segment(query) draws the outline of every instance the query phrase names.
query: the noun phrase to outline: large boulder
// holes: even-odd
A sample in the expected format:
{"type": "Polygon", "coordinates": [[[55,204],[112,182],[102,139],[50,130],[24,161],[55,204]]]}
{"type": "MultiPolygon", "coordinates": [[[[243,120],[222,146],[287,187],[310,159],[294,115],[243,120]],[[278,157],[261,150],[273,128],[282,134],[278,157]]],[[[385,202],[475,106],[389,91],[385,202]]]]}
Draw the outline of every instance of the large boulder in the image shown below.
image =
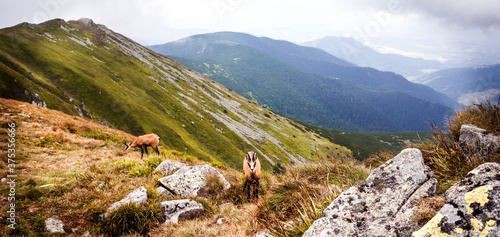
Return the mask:
{"type": "Polygon", "coordinates": [[[484,160],[487,160],[489,155],[498,153],[500,150],[500,136],[487,132],[485,129],[479,128],[473,125],[467,125],[462,125],[460,132],[459,143],[463,151],[470,157],[478,157],[484,160]]]}
{"type": "Polygon", "coordinates": [[[425,225],[419,230],[413,233],[414,237],[433,236],[480,236],[489,237],[500,236],[500,229],[498,223],[500,219],[500,164],[496,163],[485,163],[470,172],[459,182],[454,185],[443,194],[447,202],[436,215],[425,225]]]}
{"type": "Polygon", "coordinates": [[[129,203],[142,204],[147,202],[147,192],[146,187],[142,186],[132,191],[124,198],[117,202],[112,204],[108,209],[105,215],[106,218],[112,211],[113,211],[119,207],[129,203]]]}
{"type": "Polygon", "coordinates": [[[183,196],[188,197],[192,197],[197,196],[199,191],[205,187],[206,187],[206,180],[208,175],[216,175],[223,184],[225,189],[230,188],[230,184],[216,169],[209,165],[199,165],[197,166],[185,166],[180,169],[172,175],[161,178],[158,180],[161,185],[162,186],[174,194],[183,196]]]}
{"type": "Polygon", "coordinates": [[[433,196],[437,188],[437,182],[432,171],[424,163],[420,149],[405,149],[395,157],[373,171],[362,185],[353,187],[343,192],[324,210],[319,219],[315,221],[303,236],[408,236],[419,227],[409,218],[412,214],[415,203],[421,198],[433,196]]]}
{"type": "Polygon", "coordinates": [[[187,199],[183,199],[179,200],[165,201],[161,203],[162,209],[166,219],[165,224],[172,223],[177,223],[180,221],[192,219],[197,217],[203,215],[204,211],[203,205],[195,201],[187,199]]]}

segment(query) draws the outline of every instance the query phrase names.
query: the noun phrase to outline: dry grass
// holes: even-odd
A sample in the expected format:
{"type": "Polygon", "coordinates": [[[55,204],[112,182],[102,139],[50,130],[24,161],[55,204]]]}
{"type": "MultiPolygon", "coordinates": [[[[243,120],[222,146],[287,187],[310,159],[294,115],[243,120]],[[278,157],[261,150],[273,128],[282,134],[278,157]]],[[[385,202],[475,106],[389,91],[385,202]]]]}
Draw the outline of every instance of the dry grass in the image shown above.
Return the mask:
{"type": "Polygon", "coordinates": [[[412,217],[413,221],[417,223],[419,226],[423,226],[425,224],[436,215],[439,210],[446,204],[446,199],[442,197],[438,196],[433,196],[435,197],[430,197],[419,200],[415,205],[415,207],[414,212],[412,217]]]}
{"type": "Polygon", "coordinates": [[[459,130],[463,124],[472,124],[476,126],[484,129],[490,132],[495,134],[500,135],[500,101],[494,104],[489,99],[483,102],[476,103],[462,111],[457,111],[452,118],[448,123],[448,126],[451,134],[454,141],[458,141],[459,135],[459,130]]]}

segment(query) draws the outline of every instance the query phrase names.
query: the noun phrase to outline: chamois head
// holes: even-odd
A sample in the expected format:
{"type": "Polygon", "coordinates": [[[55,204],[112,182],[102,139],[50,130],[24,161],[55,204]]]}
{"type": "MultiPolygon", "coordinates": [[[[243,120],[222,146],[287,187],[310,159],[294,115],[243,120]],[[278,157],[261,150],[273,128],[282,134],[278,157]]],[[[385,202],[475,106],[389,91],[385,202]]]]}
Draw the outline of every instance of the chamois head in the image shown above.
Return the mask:
{"type": "Polygon", "coordinates": [[[247,164],[249,168],[250,172],[254,173],[256,170],[257,165],[258,161],[258,157],[256,153],[252,151],[253,152],[248,152],[245,157],[245,161],[247,164]]]}
{"type": "Polygon", "coordinates": [[[123,143],[125,146],[124,151],[128,151],[130,148],[130,146],[132,143],[127,144],[126,141],[123,141],[123,143]]]}

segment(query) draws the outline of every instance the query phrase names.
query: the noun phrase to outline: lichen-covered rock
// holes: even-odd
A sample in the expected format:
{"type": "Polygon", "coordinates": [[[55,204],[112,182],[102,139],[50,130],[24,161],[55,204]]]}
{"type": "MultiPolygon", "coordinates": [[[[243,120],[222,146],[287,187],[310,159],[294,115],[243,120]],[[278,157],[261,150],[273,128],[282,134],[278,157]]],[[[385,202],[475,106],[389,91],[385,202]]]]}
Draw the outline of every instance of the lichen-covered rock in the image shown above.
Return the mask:
{"type": "Polygon", "coordinates": [[[159,179],[160,184],[168,190],[173,192],[175,195],[179,195],[187,197],[193,197],[198,195],[198,191],[206,186],[206,180],[207,176],[211,174],[217,176],[224,185],[225,190],[226,189],[230,188],[230,184],[216,169],[209,165],[201,165],[197,166],[185,166],[183,167],[173,174],[159,179]]]}
{"type": "Polygon", "coordinates": [[[173,174],[173,173],[186,165],[185,163],[168,161],[163,161],[156,169],[155,171],[159,172],[165,175],[169,175],[173,174]]]}
{"type": "Polygon", "coordinates": [[[483,160],[487,160],[488,156],[491,154],[499,153],[500,149],[500,136],[487,132],[485,129],[479,128],[473,125],[462,125],[460,132],[459,143],[463,151],[469,156],[474,156],[482,158],[483,160]]]}
{"type": "Polygon", "coordinates": [[[65,233],[64,229],[64,225],[62,221],[58,219],[58,218],[56,215],[45,220],[45,226],[46,224],[45,230],[50,233],[65,233]]]}
{"type": "Polygon", "coordinates": [[[130,203],[140,204],[148,202],[147,201],[147,191],[145,187],[142,186],[132,191],[124,198],[117,202],[112,204],[108,209],[105,215],[105,217],[107,217],[109,213],[110,213],[120,206],[130,203]]]}
{"type": "Polygon", "coordinates": [[[195,201],[187,199],[177,200],[167,201],[161,202],[162,210],[165,216],[166,220],[165,224],[172,223],[177,223],[180,221],[186,220],[193,219],[199,216],[203,215],[204,211],[203,205],[195,201]]]}
{"type": "Polygon", "coordinates": [[[480,236],[489,237],[500,236],[500,229],[497,223],[500,219],[500,164],[496,163],[485,163],[470,172],[459,182],[454,185],[443,194],[448,203],[442,207],[438,214],[419,230],[413,233],[414,237],[433,236],[480,236]]]}
{"type": "Polygon", "coordinates": [[[304,234],[303,236],[399,236],[409,236],[416,228],[409,218],[413,210],[413,206],[418,199],[434,195],[437,187],[437,181],[433,178],[434,174],[424,163],[420,149],[405,149],[395,157],[373,171],[362,185],[353,187],[343,192],[329,205],[321,215],[304,234]]]}

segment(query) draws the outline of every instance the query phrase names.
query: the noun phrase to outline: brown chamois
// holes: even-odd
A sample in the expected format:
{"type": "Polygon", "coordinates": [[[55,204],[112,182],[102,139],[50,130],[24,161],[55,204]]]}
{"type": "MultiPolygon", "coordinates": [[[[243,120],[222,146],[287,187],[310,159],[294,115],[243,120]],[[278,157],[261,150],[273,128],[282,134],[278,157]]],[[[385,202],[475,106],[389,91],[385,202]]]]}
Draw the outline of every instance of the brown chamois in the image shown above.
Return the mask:
{"type": "Polygon", "coordinates": [[[160,154],[158,148],[158,144],[160,140],[159,136],[153,133],[150,134],[148,134],[137,137],[137,139],[132,143],[127,144],[124,140],[125,147],[126,146],[124,150],[126,151],[132,148],[138,147],[141,148],[141,160],[143,157],[143,153],[145,152],[149,156],[147,148],[149,146],[151,146],[158,155],[160,154]]]}
{"type": "Polygon", "coordinates": [[[261,167],[260,162],[255,152],[252,151],[247,153],[243,162],[243,169],[245,177],[245,182],[243,190],[243,193],[247,192],[248,199],[250,199],[250,197],[252,186],[254,187],[253,194],[254,197],[258,199],[259,179],[260,181],[261,175],[261,167]]]}

